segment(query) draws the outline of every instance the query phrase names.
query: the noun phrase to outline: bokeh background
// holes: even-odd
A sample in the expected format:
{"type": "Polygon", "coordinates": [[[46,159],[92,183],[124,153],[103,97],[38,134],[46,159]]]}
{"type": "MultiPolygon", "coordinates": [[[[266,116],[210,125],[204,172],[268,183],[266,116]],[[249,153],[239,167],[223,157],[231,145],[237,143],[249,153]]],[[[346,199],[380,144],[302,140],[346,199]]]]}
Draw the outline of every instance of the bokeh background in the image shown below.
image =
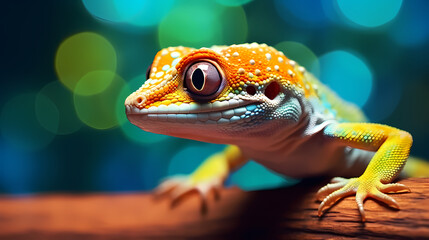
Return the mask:
{"type": "MultiPolygon", "coordinates": [[[[0,146],[0,194],[30,194],[43,192],[132,191],[151,190],[167,175],[191,172],[202,160],[225,146],[209,144],[143,132],[126,121],[123,104],[125,97],[143,83],[145,72],[157,51],[164,47],[182,45],[196,48],[247,42],[266,43],[277,48],[312,72],[344,98],[361,106],[371,121],[385,123],[411,132],[414,138],[412,155],[429,159],[427,147],[429,130],[429,59],[429,0],[362,0],[358,1],[336,0],[284,0],[223,0],[209,1],[187,0],[180,1],[168,0],[106,0],[52,1],[21,3],[10,1],[2,2],[1,29],[0,146]]],[[[227,180],[228,185],[237,185],[248,190],[275,187],[296,182],[273,174],[251,161],[227,180]]]]}

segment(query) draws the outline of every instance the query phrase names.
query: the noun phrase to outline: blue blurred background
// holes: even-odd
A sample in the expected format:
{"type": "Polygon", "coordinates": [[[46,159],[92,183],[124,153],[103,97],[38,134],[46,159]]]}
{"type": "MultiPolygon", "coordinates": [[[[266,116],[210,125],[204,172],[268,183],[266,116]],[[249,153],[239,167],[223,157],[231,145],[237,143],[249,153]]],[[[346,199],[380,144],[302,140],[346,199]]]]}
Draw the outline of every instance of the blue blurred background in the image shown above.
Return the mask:
{"type": "MultiPolygon", "coordinates": [[[[157,51],[164,47],[181,45],[195,47],[251,42],[265,43],[275,47],[310,70],[344,98],[361,106],[372,122],[385,123],[411,132],[414,138],[413,155],[429,159],[427,148],[429,128],[429,59],[429,1],[421,0],[366,0],[356,1],[338,0],[302,1],[222,0],[207,1],[189,0],[178,1],[172,0],[84,0],[80,1],[52,1],[19,3],[11,1],[3,2],[1,15],[2,33],[0,107],[0,194],[23,194],[58,191],[84,192],[89,191],[125,191],[148,190],[154,188],[160,180],[168,175],[191,172],[204,158],[224,147],[143,132],[126,121],[123,104],[125,97],[143,83],[145,72],[157,51]]],[[[275,187],[296,182],[275,175],[255,163],[251,162],[227,180],[228,185],[238,185],[247,190],[275,187]]]]}

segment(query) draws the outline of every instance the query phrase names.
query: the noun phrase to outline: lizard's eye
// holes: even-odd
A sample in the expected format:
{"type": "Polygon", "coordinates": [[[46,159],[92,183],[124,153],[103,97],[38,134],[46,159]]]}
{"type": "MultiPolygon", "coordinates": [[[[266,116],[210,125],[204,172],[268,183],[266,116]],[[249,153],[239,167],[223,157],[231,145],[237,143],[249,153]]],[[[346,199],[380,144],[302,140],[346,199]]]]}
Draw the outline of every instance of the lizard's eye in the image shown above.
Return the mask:
{"type": "Polygon", "coordinates": [[[217,97],[222,89],[223,79],[222,75],[216,66],[210,62],[205,61],[201,61],[192,64],[187,70],[185,74],[184,85],[185,89],[194,100],[199,101],[209,101],[217,97]]]}

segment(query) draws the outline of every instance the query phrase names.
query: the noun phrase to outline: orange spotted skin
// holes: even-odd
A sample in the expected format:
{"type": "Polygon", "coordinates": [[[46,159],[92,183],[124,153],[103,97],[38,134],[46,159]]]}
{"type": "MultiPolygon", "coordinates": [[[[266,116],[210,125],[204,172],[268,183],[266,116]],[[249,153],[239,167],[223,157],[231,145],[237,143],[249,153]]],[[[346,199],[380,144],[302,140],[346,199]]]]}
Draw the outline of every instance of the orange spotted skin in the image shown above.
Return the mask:
{"type": "Polygon", "coordinates": [[[191,174],[184,177],[173,177],[160,185],[157,192],[171,194],[174,200],[196,190],[204,199],[209,191],[219,189],[230,172],[252,159],[272,170],[289,177],[300,178],[320,176],[339,176],[352,178],[336,178],[318,192],[318,198],[323,199],[318,212],[320,217],[335,202],[346,196],[356,195],[356,201],[362,220],[366,221],[363,202],[369,196],[385,203],[394,208],[400,208],[395,200],[384,193],[410,191],[406,186],[391,182],[399,175],[407,160],[412,142],[412,136],[405,131],[385,125],[368,123],[362,111],[354,105],[342,100],[302,67],[279,51],[264,44],[254,43],[196,49],[184,47],[169,47],[157,53],[150,70],[149,79],[125,100],[127,117],[135,125],[146,131],[212,143],[229,144],[225,151],[212,156],[191,174]]]}
{"type": "MultiPolygon", "coordinates": [[[[310,84],[306,83],[303,77],[305,70],[301,67],[296,68],[296,64],[293,60],[289,60],[282,52],[275,49],[264,44],[245,44],[226,47],[217,46],[212,49],[205,48],[196,50],[196,49],[184,47],[172,47],[159,51],[155,57],[152,65],[150,77],[152,84],[146,84],[132,96],[143,94],[140,99],[134,99],[134,104],[140,108],[148,108],[152,106],[187,103],[194,102],[194,100],[186,94],[181,83],[181,79],[187,66],[192,62],[206,59],[214,61],[219,64],[226,77],[228,85],[216,99],[210,100],[213,102],[226,99],[229,93],[240,93],[246,85],[265,85],[274,80],[280,80],[279,82],[284,85],[293,85],[307,96],[316,93],[310,84]],[[174,61],[180,59],[173,68],[174,61]],[[166,84],[161,84],[164,80],[166,84]],[[173,58],[172,55],[177,57],[173,58]]],[[[127,101],[131,104],[131,98],[127,101]]]]}

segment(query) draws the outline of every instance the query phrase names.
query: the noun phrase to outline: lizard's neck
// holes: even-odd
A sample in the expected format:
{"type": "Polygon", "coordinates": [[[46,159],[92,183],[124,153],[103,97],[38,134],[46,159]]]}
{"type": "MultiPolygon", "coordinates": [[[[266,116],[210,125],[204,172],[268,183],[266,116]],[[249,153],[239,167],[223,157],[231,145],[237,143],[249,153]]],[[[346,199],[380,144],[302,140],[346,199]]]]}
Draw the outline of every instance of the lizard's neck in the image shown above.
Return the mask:
{"type": "Polygon", "coordinates": [[[236,144],[245,152],[251,153],[266,154],[267,156],[281,152],[283,154],[287,151],[292,151],[299,146],[310,139],[311,137],[320,132],[329,124],[333,123],[335,121],[333,120],[326,119],[326,117],[315,110],[310,102],[305,99],[298,99],[301,110],[299,121],[293,124],[285,124],[281,122],[273,123],[279,125],[270,129],[275,129],[272,133],[258,139],[251,139],[237,143],[236,144]]]}

